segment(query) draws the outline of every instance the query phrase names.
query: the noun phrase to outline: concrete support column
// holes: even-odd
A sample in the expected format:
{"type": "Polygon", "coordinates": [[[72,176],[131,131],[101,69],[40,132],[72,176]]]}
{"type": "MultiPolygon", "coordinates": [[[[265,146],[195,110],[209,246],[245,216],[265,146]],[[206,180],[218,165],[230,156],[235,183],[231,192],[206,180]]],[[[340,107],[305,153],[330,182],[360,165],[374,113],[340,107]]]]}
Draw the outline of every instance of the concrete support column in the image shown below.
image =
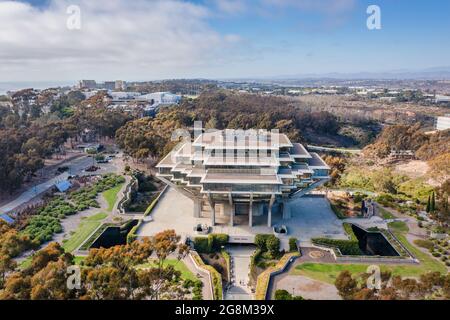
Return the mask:
{"type": "Polygon", "coordinates": [[[211,222],[212,226],[215,226],[216,223],[215,218],[215,213],[216,215],[215,208],[215,202],[213,201],[210,193],[208,193],[208,203],[211,209],[211,222]]]}
{"type": "Polygon", "coordinates": [[[235,210],[234,205],[231,205],[230,218],[230,226],[233,227],[234,225],[234,220],[235,210]]]}
{"type": "Polygon", "coordinates": [[[195,199],[193,200],[194,202],[194,217],[196,218],[200,218],[201,216],[201,208],[202,204],[200,199],[195,199]]]}
{"type": "Polygon", "coordinates": [[[249,213],[249,227],[252,227],[253,225],[253,194],[250,195],[249,213]]]}
{"type": "Polygon", "coordinates": [[[283,219],[290,219],[291,217],[291,209],[289,203],[289,202],[287,199],[283,199],[283,219]]]}
{"type": "Polygon", "coordinates": [[[272,227],[272,208],[275,200],[275,196],[273,193],[269,202],[268,213],[268,223],[267,221],[268,227],[272,227]]]}
{"type": "Polygon", "coordinates": [[[229,203],[231,208],[230,215],[230,226],[232,227],[234,226],[234,222],[235,208],[233,202],[231,193],[229,193],[229,203]]]}
{"type": "Polygon", "coordinates": [[[215,221],[215,205],[212,205],[211,208],[211,225],[214,226],[215,226],[216,222],[215,221]]]}

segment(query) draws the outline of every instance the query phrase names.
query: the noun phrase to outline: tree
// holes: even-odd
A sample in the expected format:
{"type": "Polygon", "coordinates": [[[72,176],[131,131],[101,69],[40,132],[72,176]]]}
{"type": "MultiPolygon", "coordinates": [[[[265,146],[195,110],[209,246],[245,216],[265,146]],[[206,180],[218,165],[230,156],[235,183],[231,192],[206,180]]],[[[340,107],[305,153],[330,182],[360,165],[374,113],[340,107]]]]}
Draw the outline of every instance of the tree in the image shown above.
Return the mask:
{"type": "Polygon", "coordinates": [[[426,207],[426,212],[429,213],[430,213],[431,209],[431,197],[429,194],[426,207]]]}
{"type": "Polygon", "coordinates": [[[17,265],[13,259],[9,255],[2,252],[0,254],[0,289],[4,287],[4,284],[6,279],[6,275],[11,272],[15,269],[17,265]]]}
{"type": "Polygon", "coordinates": [[[436,208],[436,205],[435,192],[432,192],[430,207],[430,211],[433,212],[435,212],[436,208]]]}
{"type": "Polygon", "coordinates": [[[349,300],[353,299],[354,295],[357,291],[357,281],[353,279],[352,275],[349,271],[345,270],[340,273],[336,279],[335,284],[336,287],[340,296],[345,300],[349,300]]]}
{"type": "Polygon", "coordinates": [[[280,239],[273,235],[272,235],[270,236],[269,236],[266,242],[266,245],[268,250],[272,257],[274,257],[279,253],[280,245],[280,239]]]}
{"type": "Polygon", "coordinates": [[[289,240],[289,250],[292,252],[296,252],[298,250],[297,243],[298,239],[293,237],[292,236],[289,240]]]}

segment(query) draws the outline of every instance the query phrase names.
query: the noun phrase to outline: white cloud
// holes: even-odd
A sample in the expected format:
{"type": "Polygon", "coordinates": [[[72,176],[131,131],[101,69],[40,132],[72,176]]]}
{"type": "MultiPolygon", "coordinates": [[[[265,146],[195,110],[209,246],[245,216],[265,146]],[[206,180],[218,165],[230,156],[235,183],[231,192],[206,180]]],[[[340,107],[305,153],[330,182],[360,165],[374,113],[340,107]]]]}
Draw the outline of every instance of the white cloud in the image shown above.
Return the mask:
{"type": "Polygon", "coordinates": [[[218,10],[227,14],[250,13],[261,13],[266,14],[278,10],[286,9],[291,10],[293,9],[305,12],[315,12],[328,15],[336,15],[348,12],[354,8],[356,4],[357,0],[212,0],[215,4],[218,10]]]}
{"type": "Polygon", "coordinates": [[[224,13],[229,14],[235,14],[242,13],[248,10],[249,8],[247,2],[243,0],[213,0],[218,10],[224,13]]]}
{"type": "Polygon", "coordinates": [[[221,54],[230,50],[239,40],[238,35],[223,35],[215,31],[208,25],[207,20],[211,14],[205,6],[174,0],[132,0],[82,0],[78,1],[52,0],[47,8],[39,8],[17,1],[0,1],[0,81],[31,80],[71,80],[88,77],[114,78],[149,79],[161,77],[177,77],[221,60],[221,54]],[[81,30],[70,30],[66,28],[67,7],[73,4],[79,5],[81,9],[81,30]]]}
{"type": "Polygon", "coordinates": [[[354,8],[357,0],[260,0],[265,4],[270,6],[281,7],[291,7],[306,11],[313,11],[328,14],[338,14],[346,12],[354,8]]]}

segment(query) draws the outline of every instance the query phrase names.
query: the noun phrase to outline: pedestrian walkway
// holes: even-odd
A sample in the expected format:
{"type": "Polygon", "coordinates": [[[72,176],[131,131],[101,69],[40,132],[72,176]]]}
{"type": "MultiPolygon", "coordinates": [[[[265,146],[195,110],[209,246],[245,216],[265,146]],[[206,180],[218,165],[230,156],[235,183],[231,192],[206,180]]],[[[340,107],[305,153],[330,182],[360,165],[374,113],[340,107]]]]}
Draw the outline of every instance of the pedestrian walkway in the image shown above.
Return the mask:
{"type": "Polygon", "coordinates": [[[230,275],[230,282],[228,288],[226,288],[224,298],[226,300],[252,300],[253,296],[251,290],[249,286],[249,269],[251,257],[255,249],[253,246],[231,246],[226,249],[230,255],[230,262],[231,266],[230,275]]]}
{"type": "Polygon", "coordinates": [[[69,173],[65,172],[45,182],[28,189],[28,190],[24,192],[18,197],[12,201],[1,207],[0,208],[0,213],[7,213],[15,209],[25,203],[26,203],[35,197],[51,188],[57,183],[65,180],[69,177],[69,173]]]}

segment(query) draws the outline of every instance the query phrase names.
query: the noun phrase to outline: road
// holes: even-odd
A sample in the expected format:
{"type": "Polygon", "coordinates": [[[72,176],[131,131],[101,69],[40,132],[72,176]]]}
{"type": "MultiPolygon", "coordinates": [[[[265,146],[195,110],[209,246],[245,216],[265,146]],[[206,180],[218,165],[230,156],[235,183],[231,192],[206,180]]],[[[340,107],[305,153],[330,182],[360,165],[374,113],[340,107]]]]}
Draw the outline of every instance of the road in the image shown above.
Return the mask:
{"type": "MultiPolygon", "coordinates": [[[[84,157],[78,158],[61,164],[60,166],[65,166],[69,167],[69,171],[60,174],[42,183],[32,187],[27,190],[20,195],[16,198],[8,203],[0,207],[0,213],[7,213],[13,210],[30,201],[37,196],[43,193],[59,182],[67,179],[69,175],[81,175],[92,174],[89,172],[83,172],[84,169],[93,163],[93,159],[86,156],[84,157]]],[[[101,167],[101,169],[93,173],[97,174],[101,174],[113,171],[110,164],[103,164],[101,165],[97,165],[101,167]]]]}
{"type": "Polygon", "coordinates": [[[341,148],[323,147],[319,146],[307,145],[307,147],[309,150],[316,151],[331,151],[335,152],[344,153],[358,154],[362,152],[362,150],[358,149],[351,149],[341,148]]]}

